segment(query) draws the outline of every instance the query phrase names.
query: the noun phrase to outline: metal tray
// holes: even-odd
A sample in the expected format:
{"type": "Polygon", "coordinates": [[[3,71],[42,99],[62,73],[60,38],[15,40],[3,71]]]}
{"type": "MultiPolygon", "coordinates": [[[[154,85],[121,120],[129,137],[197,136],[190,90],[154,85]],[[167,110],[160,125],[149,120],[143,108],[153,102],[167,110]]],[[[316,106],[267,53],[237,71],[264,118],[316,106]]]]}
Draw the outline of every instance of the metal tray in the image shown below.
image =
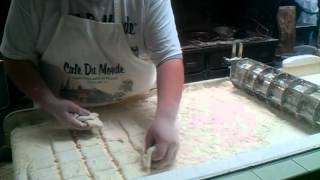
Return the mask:
{"type": "MultiPolygon", "coordinates": [[[[171,169],[163,172],[140,178],[145,179],[199,179],[221,175],[235,171],[258,165],[320,147],[320,137],[319,130],[313,128],[303,121],[296,120],[284,113],[260,102],[255,98],[236,88],[231,83],[227,78],[223,79],[213,80],[185,85],[184,95],[182,101],[178,117],[178,121],[181,143],[180,155],[178,153],[177,164],[171,169]]],[[[127,101],[113,106],[94,108],[92,110],[101,114],[103,119],[117,119],[116,117],[129,120],[132,119],[145,129],[153,118],[156,107],[156,96],[155,94],[145,99],[127,101]]],[[[37,110],[14,113],[8,116],[5,121],[5,130],[7,135],[15,128],[12,141],[15,141],[17,132],[22,133],[30,128],[34,128],[43,132],[37,135],[41,137],[50,133],[41,129],[55,127],[42,122],[53,118],[37,110]]],[[[21,149],[14,143],[12,143],[15,173],[20,173],[24,170],[19,164],[19,154],[23,152],[15,149],[21,149]]],[[[31,148],[26,140],[23,151],[26,152],[26,148],[31,148]]],[[[33,157],[28,154],[23,154],[27,159],[33,157]]]]}

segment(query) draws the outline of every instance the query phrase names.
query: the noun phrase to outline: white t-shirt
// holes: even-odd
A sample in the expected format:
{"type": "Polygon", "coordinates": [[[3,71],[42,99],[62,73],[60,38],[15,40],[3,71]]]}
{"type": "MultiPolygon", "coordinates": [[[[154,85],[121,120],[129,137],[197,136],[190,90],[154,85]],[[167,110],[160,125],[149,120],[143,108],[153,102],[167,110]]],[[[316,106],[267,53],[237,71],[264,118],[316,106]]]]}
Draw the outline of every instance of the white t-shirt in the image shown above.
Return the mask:
{"type": "MultiPolygon", "coordinates": [[[[169,59],[182,57],[182,53],[178,37],[170,0],[122,0],[123,26],[130,46],[133,51],[139,58],[146,59],[151,59],[156,66],[169,59]]],[[[9,59],[20,60],[29,60],[37,64],[43,54],[46,50],[55,32],[62,13],[61,5],[63,0],[12,0],[12,1],[0,49],[1,53],[9,59]]],[[[113,22],[113,0],[69,0],[69,14],[83,18],[90,19],[101,22],[113,22]]]]}

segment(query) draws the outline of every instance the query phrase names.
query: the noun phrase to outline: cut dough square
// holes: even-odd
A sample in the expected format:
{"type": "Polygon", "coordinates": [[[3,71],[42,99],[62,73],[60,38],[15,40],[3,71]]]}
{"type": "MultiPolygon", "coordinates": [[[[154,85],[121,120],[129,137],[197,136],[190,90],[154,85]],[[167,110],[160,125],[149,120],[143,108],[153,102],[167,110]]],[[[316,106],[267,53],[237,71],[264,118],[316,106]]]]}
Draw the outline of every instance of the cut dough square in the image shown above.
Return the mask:
{"type": "Polygon", "coordinates": [[[97,146],[93,146],[81,148],[81,151],[85,158],[88,159],[102,156],[106,156],[106,153],[104,149],[102,148],[105,148],[101,145],[97,146]]]}
{"type": "Polygon", "coordinates": [[[118,140],[128,141],[128,137],[126,133],[121,129],[111,129],[109,130],[104,130],[103,133],[103,137],[105,141],[109,141],[118,140]]]}
{"type": "Polygon", "coordinates": [[[67,180],[90,180],[92,179],[87,176],[77,176],[79,177],[74,177],[67,180]]]}
{"type": "Polygon", "coordinates": [[[121,119],[120,122],[122,126],[129,135],[130,136],[134,136],[138,135],[146,133],[145,132],[145,130],[137,124],[134,120],[130,119],[121,119]]]}
{"type": "Polygon", "coordinates": [[[40,157],[36,157],[32,158],[30,168],[34,169],[35,170],[47,168],[54,167],[55,165],[55,159],[52,154],[45,156],[43,156],[43,153],[40,157]]]}
{"type": "Polygon", "coordinates": [[[28,147],[28,151],[33,153],[29,155],[32,156],[38,156],[43,155],[45,156],[52,155],[51,143],[49,139],[46,140],[48,141],[44,143],[40,142],[37,142],[37,140],[33,140],[20,142],[15,144],[12,144],[13,147],[21,147],[19,148],[14,148],[13,151],[16,152],[22,153],[26,153],[26,151],[24,147],[28,147]]]}
{"type": "Polygon", "coordinates": [[[51,180],[60,180],[59,174],[56,168],[57,167],[50,167],[52,168],[48,168],[34,171],[28,172],[28,179],[33,180],[44,180],[42,179],[51,180]]]}
{"type": "Polygon", "coordinates": [[[94,180],[123,180],[123,179],[120,174],[117,170],[105,170],[107,171],[102,171],[94,172],[93,174],[94,180]]]}
{"type": "Polygon", "coordinates": [[[127,117],[129,116],[122,116],[124,117],[119,117],[119,120],[118,120],[122,125],[124,127],[133,126],[131,125],[136,125],[137,123],[134,119],[130,118],[127,117]]]}
{"type": "Polygon", "coordinates": [[[145,147],[145,135],[142,135],[138,136],[130,137],[130,141],[131,141],[135,149],[139,151],[143,152],[145,147]]]}
{"type": "Polygon", "coordinates": [[[61,152],[56,154],[57,159],[59,163],[67,163],[73,161],[77,161],[81,160],[81,154],[77,151],[64,151],[66,152],[61,152]]]}
{"type": "Polygon", "coordinates": [[[60,131],[56,131],[52,134],[50,136],[54,152],[57,153],[61,152],[66,151],[74,150],[76,145],[73,141],[73,139],[70,132],[69,131],[61,130],[60,131]]]}
{"type": "Polygon", "coordinates": [[[54,152],[57,153],[67,151],[71,151],[76,149],[76,144],[72,141],[53,141],[52,143],[54,144],[52,145],[53,147],[54,152]]]}
{"type": "Polygon", "coordinates": [[[51,145],[50,144],[50,140],[49,143],[47,145],[41,144],[39,144],[35,142],[31,141],[32,142],[21,142],[14,145],[12,146],[17,148],[13,148],[13,152],[24,155],[25,154],[27,155],[25,156],[31,157],[35,156],[36,157],[41,157],[45,158],[49,156],[53,156],[52,153],[51,145]],[[28,151],[27,153],[26,151],[26,147],[28,147],[28,151]],[[32,154],[28,153],[28,152],[32,152],[32,154]]]}
{"type": "Polygon", "coordinates": [[[148,174],[144,172],[141,166],[141,163],[137,163],[133,164],[127,165],[121,167],[122,169],[123,174],[126,179],[134,179],[148,175],[148,174]]]}
{"type": "Polygon", "coordinates": [[[79,138],[77,142],[81,147],[85,147],[92,146],[100,145],[100,141],[102,141],[97,137],[92,137],[94,138],[87,139],[83,138],[79,138]]]}
{"type": "Polygon", "coordinates": [[[52,133],[50,133],[50,138],[54,140],[55,141],[72,141],[73,139],[70,132],[67,130],[55,130],[57,131],[52,131],[52,133]]]}
{"type": "Polygon", "coordinates": [[[50,147],[50,144],[46,146],[40,145],[36,145],[36,143],[35,142],[31,142],[28,146],[26,142],[21,142],[12,146],[13,151],[12,152],[13,154],[17,154],[14,158],[15,165],[22,165],[28,163],[29,167],[35,170],[44,168],[48,168],[54,166],[54,157],[52,151],[50,147]]]}
{"type": "Polygon", "coordinates": [[[113,141],[109,141],[107,142],[108,148],[111,153],[117,153],[121,152],[134,151],[133,147],[132,147],[128,141],[119,141],[115,140],[113,141]]]}
{"type": "MultiPolygon", "coordinates": [[[[18,148],[13,148],[13,151],[19,154],[27,154],[28,157],[31,157],[37,155],[37,157],[41,156],[42,154],[45,158],[46,157],[51,154],[52,154],[51,143],[50,139],[49,137],[45,135],[41,136],[38,135],[33,132],[31,133],[30,131],[30,134],[26,133],[25,132],[24,137],[18,137],[22,139],[15,141],[15,143],[11,143],[12,147],[16,147],[18,148]],[[31,154],[27,153],[25,149],[28,147],[28,151],[30,152],[34,152],[31,154]]],[[[15,139],[15,137],[12,138],[15,139]]]]}
{"type": "Polygon", "coordinates": [[[142,135],[130,137],[130,141],[131,140],[133,144],[143,144],[144,146],[146,136],[145,135],[145,134],[142,135]]]}
{"type": "Polygon", "coordinates": [[[113,167],[111,159],[106,156],[101,156],[99,157],[86,160],[86,163],[90,172],[99,171],[114,169],[114,167],[113,167]]]}
{"type": "Polygon", "coordinates": [[[133,125],[131,126],[126,128],[126,130],[128,133],[130,137],[138,136],[143,135],[145,134],[145,130],[141,127],[138,125],[133,125]]]}
{"type": "Polygon", "coordinates": [[[60,165],[61,167],[61,173],[63,177],[63,179],[67,179],[80,176],[88,176],[87,172],[85,168],[84,162],[82,161],[71,161],[73,162],[65,163],[60,165]]]}
{"type": "Polygon", "coordinates": [[[98,134],[92,133],[92,131],[80,131],[82,132],[77,132],[74,134],[77,141],[77,145],[78,144],[82,147],[84,147],[98,145],[100,144],[101,140],[98,134]]]}
{"type": "Polygon", "coordinates": [[[91,132],[93,131],[77,131],[73,133],[76,137],[78,139],[90,139],[92,138],[99,137],[99,135],[94,133],[91,132]]]}
{"type": "Polygon", "coordinates": [[[50,143],[47,136],[39,136],[37,135],[41,133],[41,130],[37,129],[33,130],[29,128],[24,129],[20,128],[17,128],[12,131],[11,136],[12,136],[11,145],[13,145],[17,143],[22,143],[35,142],[39,140],[42,142],[50,143]]]}
{"type": "Polygon", "coordinates": [[[137,152],[133,151],[130,151],[126,152],[114,153],[113,156],[119,165],[133,164],[134,163],[140,162],[140,158],[141,158],[139,154],[137,152]]]}
{"type": "Polygon", "coordinates": [[[119,124],[118,124],[113,121],[109,119],[104,121],[103,120],[104,126],[104,130],[108,130],[117,129],[119,126],[119,124]]]}

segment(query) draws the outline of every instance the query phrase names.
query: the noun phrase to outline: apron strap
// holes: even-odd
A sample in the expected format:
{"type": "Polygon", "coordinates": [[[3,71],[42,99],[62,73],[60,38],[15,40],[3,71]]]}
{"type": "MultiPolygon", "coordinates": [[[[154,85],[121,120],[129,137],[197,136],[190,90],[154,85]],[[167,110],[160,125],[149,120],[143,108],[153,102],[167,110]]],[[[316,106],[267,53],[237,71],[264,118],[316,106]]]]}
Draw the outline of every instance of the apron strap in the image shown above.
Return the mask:
{"type": "Polygon", "coordinates": [[[122,18],[121,20],[122,13],[121,10],[121,4],[122,0],[114,0],[114,17],[115,23],[121,23],[122,18]]]}
{"type": "Polygon", "coordinates": [[[69,15],[69,0],[61,0],[61,11],[62,15],[69,15]]]}
{"type": "MultiPolygon", "coordinates": [[[[121,9],[122,1],[120,0],[114,0],[114,19],[115,23],[121,23],[122,19],[122,13],[121,11],[122,7],[121,9]]],[[[68,15],[69,13],[69,0],[61,0],[61,9],[62,15],[68,15]]]]}

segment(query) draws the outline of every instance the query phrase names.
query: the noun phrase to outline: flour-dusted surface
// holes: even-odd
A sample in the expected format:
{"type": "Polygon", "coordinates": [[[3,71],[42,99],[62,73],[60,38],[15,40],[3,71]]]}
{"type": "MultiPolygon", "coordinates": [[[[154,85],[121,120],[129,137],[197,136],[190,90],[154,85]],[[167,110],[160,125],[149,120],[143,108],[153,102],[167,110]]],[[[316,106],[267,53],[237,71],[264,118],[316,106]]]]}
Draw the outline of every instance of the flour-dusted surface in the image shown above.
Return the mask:
{"type": "Polygon", "coordinates": [[[25,127],[14,130],[12,134],[12,144],[14,159],[15,175],[17,179],[28,179],[35,180],[50,179],[54,180],[67,179],[95,179],[99,180],[112,179],[130,179],[147,175],[142,169],[140,162],[140,152],[139,147],[143,147],[144,130],[137,124],[131,121],[126,124],[118,119],[114,121],[105,121],[106,128],[102,130],[94,130],[97,132],[80,132],[61,130],[57,130],[49,129],[46,125],[25,127]],[[128,136],[131,127],[135,127],[134,134],[129,137],[139,140],[134,147],[128,136]]]}
{"type": "Polygon", "coordinates": [[[14,175],[13,171],[13,167],[12,163],[0,163],[0,179],[9,180],[14,180],[13,173],[14,175]]]}
{"type": "Polygon", "coordinates": [[[193,85],[186,89],[179,114],[179,118],[181,141],[182,150],[178,157],[178,164],[183,164],[198,163],[204,160],[221,158],[243,152],[247,152],[259,148],[263,148],[275,144],[291,140],[308,136],[308,135],[318,133],[305,122],[297,122],[294,118],[268,106],[252,96],[250,96],[238,89],[234,88],[231,82],[222,80],[214,83],[201,84],[193,85]]]}
{"type": "MultiPolygon", "coordinates": [[[[148,175],[143,169],[141,162],[141,153],[144,147],[144,135],[149,123],[153,120],[156,104],[156,96],[154,95],[142,100],[132,101],[112,106],[96,108],[91,111],[97,112],[104,125],[102,130],[95,132],[77,132],[52,129],[52,123],[45,123],[38,125],[19,128],[15,129],[12,134],[12,141],[15,175],[18,179],[120,179],[131,179],[148,175]]],[[[195,84],[186,86],[184,93],[178,118],[181,147],[175,165],[173,169],[186,165],[190,165],[213,159],[222,158],[242,152],[248,152],[286,141],[307,136],[317,132],[303,122],[298,122],[291,117],[267,106],[233,87],[229,81],[224,79],[195,84]]],[[[30,116],[22,115],[31,119],[41,112],[30,112],[30,116]]],[[[20,118],[17,114],[11,118],[20,118]]],[[[49,120],[50,116],[43,119],[49,120]]]]}

